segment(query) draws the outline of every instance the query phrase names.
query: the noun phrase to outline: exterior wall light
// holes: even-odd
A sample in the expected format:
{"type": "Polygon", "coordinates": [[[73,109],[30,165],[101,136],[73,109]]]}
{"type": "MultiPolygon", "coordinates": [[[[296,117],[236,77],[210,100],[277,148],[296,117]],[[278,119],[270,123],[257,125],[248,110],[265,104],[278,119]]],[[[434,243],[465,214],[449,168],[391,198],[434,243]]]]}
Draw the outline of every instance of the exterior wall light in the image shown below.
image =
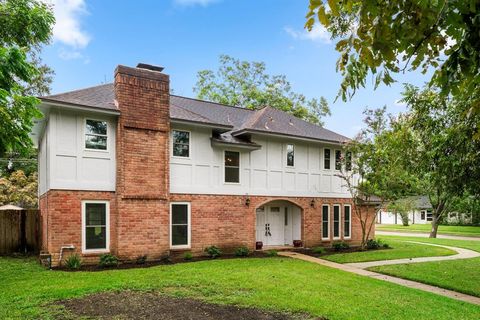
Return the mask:
{"type": "Polygon", "coordinates": [[[312,208],[315,207],[315,200],[313,197],[310,203],[310,205],[312,208]]]}

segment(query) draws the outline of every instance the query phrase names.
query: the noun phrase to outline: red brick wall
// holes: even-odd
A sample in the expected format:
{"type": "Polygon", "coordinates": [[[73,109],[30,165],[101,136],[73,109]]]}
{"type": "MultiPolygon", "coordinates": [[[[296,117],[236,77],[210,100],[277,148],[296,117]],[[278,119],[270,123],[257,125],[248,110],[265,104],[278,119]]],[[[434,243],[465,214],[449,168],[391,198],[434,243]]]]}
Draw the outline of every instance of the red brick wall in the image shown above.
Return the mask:
{"type": "Polygon", "coordinates": [[[169,212],[168,198],[169,194],[169,157],[168,152],[170,123],[169,118],[169,76],[159,72],[122,66],[118,66],[115,72],[115,95],[121,114],[119,118],[117,129],[117,185],[116,189],[118,212],[117,235],[118,239],[117,254],[122,258],[135,258],[141,255],[148,254],[149,258],[158,258],[168,252],[169,248],[168,226],[169,212]]]}
{"type": "MultiPolygon", "coordinates": [[[[81,254],[82,250],[82,211],[81,202],[84,200],[102,200],[109,201],[110,205],[110,251],[115,255],[117,251],[117,238],[116,233],[117,213],[115,196],[115,192],[72,191],[66,190],[50,190],[40,198],[40,206],[43,225],[42,238],[42,249],[52,255],[52,265],[57,266],[61,247],[69,245],[75,246],[75,250],[64,250],[65,256],[71,253],[76,253],[81,254]]],[[[97,263],[99,255],[90,255],[97,263]]],[[[88,259],[88,255],[83,258],[88,259]]]]}

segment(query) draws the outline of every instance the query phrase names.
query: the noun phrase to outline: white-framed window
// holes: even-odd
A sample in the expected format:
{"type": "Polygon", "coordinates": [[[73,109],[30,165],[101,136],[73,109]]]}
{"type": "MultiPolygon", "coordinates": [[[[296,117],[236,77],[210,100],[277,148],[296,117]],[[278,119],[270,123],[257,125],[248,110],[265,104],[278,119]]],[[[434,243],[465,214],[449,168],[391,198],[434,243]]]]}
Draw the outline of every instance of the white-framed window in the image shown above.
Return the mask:
{"type": "Polygon", "coordinates": [[[286,166],[289,167],[294,167],[295,163],[295,148],[293,144],[287,144],[286,147],[286,166]]]}
{"type": "Polygon", "coordinates": [[[190,248],[191,242],[191,212],[190,203],[186,202],[172,202],[170,205],[170,244],[171,248],[190,248]]]}
{"type": "Polygon", "coordinates": [[[433,221],[433,215],[432,210],[427,210],[426,213],[426,221],[433,221]]]}
{"type": "Polygon", "coordinates": [[[224,154],[224,182],[227,183],[240,183],[240,153],[236,151],[225,151],[224,154]]]}
{"type": "Polygon", "coordinates": [[[335,239],[339,239],[340,237],[341,216],[341,212],[340,214],[341,209],[340,205],[336,205],[333,205],[333,238],[335,239]]]}
{"type": "Polygon", "coordinates": [[[426,212],[427,211],[423,210],[421,211],[420,212],[420,219],[422,220],[426,220],[426,212]]]}
{"type": "Polygon", "coordinates": [[[327,148],[325,148],[324,151],[324,169],[329,170],[331,167],[331,150],[327,148]]]}
{"type": "Polygon", "coordinates": [[[351,212],[351,205],[349,204],[345,204],[344,207],[344,228],[343,232],[345,240],[346,239],[350,239],[351,237],[351,221],[352,217],[351,212]]]}
{"type": "Polygon", "coordinates": [[[109,205],[109,201],[91,200],[84,200],[82,203],[82,252],[109,252],[110,232],[110,226],[109,205]]]}
{"type": "Polygon", "coordinates": [[[335,150],[335,170],[341,170],[341,151],[339,150],[335,150]]]}
{"type": "Polygon", "coordinates": [[[347,171],[351,171],[352,169],[352,153],[349,151],[347,151],[345,157],[346,157],[345,161],[346,165],[346,169],[347,171]]]}
{"type": "Polygon", "coordinates": [[[328,205],[322,205],[322,239],[325,240],[330,238],[330,206],[328,205]]]}
{"type": "Polygon", "coordinates": [[[92,150],[98,150],[107,151],[108,147],[108,125],[107,121],[101,120],[89,119],[85,119],[85,149],[92,150]]]}
{"type": "Polygon", "coordinates": [[[189,158],[190,156],[190,138],[191,134],[189,131],[181,130],[172,130],[172,155],[175,157],[189,158]]]}

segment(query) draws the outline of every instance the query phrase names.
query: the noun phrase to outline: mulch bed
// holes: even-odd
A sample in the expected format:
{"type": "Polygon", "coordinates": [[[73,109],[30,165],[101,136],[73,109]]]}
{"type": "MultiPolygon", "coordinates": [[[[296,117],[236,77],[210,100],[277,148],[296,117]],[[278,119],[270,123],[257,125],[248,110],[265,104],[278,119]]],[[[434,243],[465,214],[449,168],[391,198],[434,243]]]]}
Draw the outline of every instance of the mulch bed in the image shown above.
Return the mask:
{"type": "MultiPolygon", "coordinates": [[[[312,319],[312,317],[305,314],[289,314],[262,310],[255,308],[246,308],[230,305],[220,305],[208,303],[193,299],[168,297],[155,292],[147,292],[127,291],[109,292],[99,293],[76,299],[63,300],[55,303],[56,306],[64,307],[65,311],[57,318],[62,319],[76,319],[80,317],[107,319],[160,319],[165,320],[182,319],[203,320],[226,319],[246,320],[248,319],[271,320],[276,319],[280,320],[297,319],[312,319]]],[[[315,318],[321,320],[326,318],[315,318]]]]}

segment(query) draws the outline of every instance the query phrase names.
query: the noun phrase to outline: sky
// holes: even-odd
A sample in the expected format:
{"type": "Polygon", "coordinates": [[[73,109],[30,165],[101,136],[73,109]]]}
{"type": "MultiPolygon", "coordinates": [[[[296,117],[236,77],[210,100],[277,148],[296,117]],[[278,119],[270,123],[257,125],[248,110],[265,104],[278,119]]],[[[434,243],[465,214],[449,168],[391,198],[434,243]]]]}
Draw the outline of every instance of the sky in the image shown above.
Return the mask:
{"type": "Polygon", "coordinates": [[[417,72],[403,74],[396,77],[397,83],[389,87],[383,86],[374,91],[371,85],[359,91],[348,102],[334,101],[340,87],[341,77],[335,70],[338,54],[335,50],[335,42],[330,40],[329,33],[317,25],[311,33],[303,29],[309,0],[143,0],[131,1],[109,0],[43,0],[53,6],[56,19],[52,42],[43,49],[43,59],[55,72],[51,93],[58,93],[83,88],[113,81],[113,72],[117,64],[133,66],[140,62],[164,66],[164,72],[170,75],[170,85],[175,94],[195,98],[193,89],[198,71],[206,69],[217,70],[219,55],[226,54],[242,60],[265,62],[268,74],[285,74],[295,90],[311,98],[326,97],[333,115],[324,119],[326,128],[352,138],[362,127],[363,112],[366,107],[375,108],[386,106],[389,112],[395,114],[405,110],[405,106],[397,101],[401,98],[402,84],[406,82],[421,85],[429,79],[417,72]]]}

